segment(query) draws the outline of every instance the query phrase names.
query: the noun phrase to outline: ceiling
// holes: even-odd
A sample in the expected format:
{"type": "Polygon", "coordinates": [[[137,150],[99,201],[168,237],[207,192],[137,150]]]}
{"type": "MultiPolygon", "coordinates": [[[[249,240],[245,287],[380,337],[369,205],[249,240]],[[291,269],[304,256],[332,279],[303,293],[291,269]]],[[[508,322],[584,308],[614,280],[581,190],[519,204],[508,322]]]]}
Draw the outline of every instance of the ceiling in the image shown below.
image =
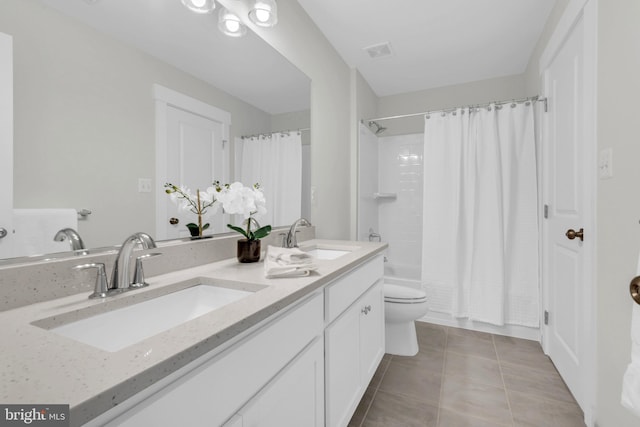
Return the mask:
{"type": "Polygon", "coordinates": [[[393,1],[369,0],[297,0],[350,67],[357,68],[378,96],[385,96],[486,79],[523,73],[551,10],[556,0],[397,0],[393,1]],[[390,56],[371,59],[364,48],[386,42],[390,44],[392,52],[390,56]]]}
{"type": "MultiPolygon", "coordinates": [[[[378,96],[384,96],[503,76],[519,74],[524,71],[555,0],[397,0],[393,1],[369,0],[297,0],[350,67],[357,68],[378,96]],[[391,45],[392,55],[372,60],[363,48],[387,42],[391,45]]],[[[189,11],[176,0],[39,0],[45,4],[177,67],[271,114],[305,110],[309,108],[310,92],[308,78],[251,31],[243,38],[226,37],[217,30],[217,15],[198,15],[189,11]]]]}

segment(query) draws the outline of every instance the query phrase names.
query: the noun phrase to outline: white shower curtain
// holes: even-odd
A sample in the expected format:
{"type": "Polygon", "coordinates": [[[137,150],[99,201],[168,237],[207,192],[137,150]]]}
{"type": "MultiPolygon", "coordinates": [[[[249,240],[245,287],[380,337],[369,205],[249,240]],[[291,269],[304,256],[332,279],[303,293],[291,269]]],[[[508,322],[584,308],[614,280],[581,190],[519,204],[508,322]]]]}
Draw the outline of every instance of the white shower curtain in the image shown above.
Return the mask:
{"type": "Polygon", "coordinates": [[[425,119],[423,237],[422,277],[431,310],[498,325],[510,324],[539,327],[539,306],[537,184],[533,102],[524,104],[495,106],[489,108],[459,109],[454,112],[430,114],[425,119]]]}
{"type": "Polygon", "coordinates": [[[267,214],[257,219],[263,225],[269,224],[273,226],[289,225],[301,216],[301,197],[302,161],[301,136],[299,132],[287,132],[285,133],[275,133],[268,136],[251,137],[243,139],[240,181],[245,185],[260,183],[267,202],[267,214]]]}

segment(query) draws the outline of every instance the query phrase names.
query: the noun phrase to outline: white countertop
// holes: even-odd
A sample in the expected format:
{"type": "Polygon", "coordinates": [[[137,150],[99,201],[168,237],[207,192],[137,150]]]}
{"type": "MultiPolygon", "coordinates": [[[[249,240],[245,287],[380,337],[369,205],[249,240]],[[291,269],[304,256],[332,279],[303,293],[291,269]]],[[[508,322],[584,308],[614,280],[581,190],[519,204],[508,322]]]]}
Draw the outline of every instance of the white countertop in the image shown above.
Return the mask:
{"type": "Polygon", "coordinates": [[[149,287],[100,300],[88,300],[88,293],[84,293],[30,305],[0,313],[0,340],[3,344],[0,356],[0,394],[3,404],[70,404],[72,425],[82,424],[108,410],[178,369],[224,343],[336,278],[362,262],[383,251],[388,245],[381,243],[322,240],[310,240],[301,243],[300,247],[311,246],[339,249],[347,247],[353,251],[334,260],[317,260],[318,270],[307,277],[271,279],[264,278],[264,263],[240,264],[235,258],[148,278],[149,287]],[[104,307],[150,296],[172,291],[171,285],[196,277],[266,286],[251,295],[116,352],[109,352],[72,340],[31,323],[48,319],[42,323],[55,324],[61,317],[66,324],[78,312],[103,311],[104,307]]]}

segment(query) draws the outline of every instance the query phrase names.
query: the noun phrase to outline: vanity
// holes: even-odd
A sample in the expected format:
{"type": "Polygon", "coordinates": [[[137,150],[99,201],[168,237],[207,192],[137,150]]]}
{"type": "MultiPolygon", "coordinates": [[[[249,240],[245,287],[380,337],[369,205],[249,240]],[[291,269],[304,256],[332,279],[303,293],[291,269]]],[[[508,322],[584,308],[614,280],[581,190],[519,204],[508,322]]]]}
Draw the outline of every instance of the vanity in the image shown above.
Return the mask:
{"type": "Polygon", "coordinates": [[[306,277],[265,279],[263,263],[240,264],[233,257],[148,277],[149,287],[100,300],[89,300],[85,292],[39,302],[0,312],[0,322],[12,328],[3,328],[1,340],[10,344],[0,357],[2,400],[8,403],[57,403],[70,405],[71,425],[106,426],[292,426],[347,426],[384,353],[383,254],[387,244],[310,239],[300,243],[300,248],[316,253],[318,270],[306,277]],[[73,323],[80,324],[80,331],[67,331],[73,323]],[[180,306],[199,315],[181,313],[180,306]]]}

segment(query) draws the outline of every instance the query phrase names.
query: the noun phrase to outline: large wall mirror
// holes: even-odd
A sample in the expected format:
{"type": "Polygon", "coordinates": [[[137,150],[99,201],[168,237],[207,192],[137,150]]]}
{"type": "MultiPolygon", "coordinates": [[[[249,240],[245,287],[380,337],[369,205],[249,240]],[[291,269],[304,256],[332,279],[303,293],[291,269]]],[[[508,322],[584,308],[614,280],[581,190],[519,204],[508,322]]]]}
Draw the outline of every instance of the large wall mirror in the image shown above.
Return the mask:
{"type": "MultiPolygon", "coordinates": [[[[139,231],[155,234],[156,199],[164,196],[163,183],[155,182],[155,159],[156,127],[154,85],[160,85],[230,113],[231,123],[228,137],[232,144],[236,137],[309,127],[310,79],[251,31],[241,38],[226,37],[217,29],[217,14],[199,15],[188,10],[177,0],[1,0],[0,5],[0,32],[13,36],[14,144],[13,204],[15,209],[88,209],[92,214],[78,218],[78,230],[87,248],[102,248],[120,244],[131,233],[139,231]],[[150,181],[150,191],[139,186],[150,181]]],[[[231,147],[229,167],[231,171],[237,156],[231,147]]],[[[309,134],[303,131],[303,147],[309,144],[309,134]]]]}

